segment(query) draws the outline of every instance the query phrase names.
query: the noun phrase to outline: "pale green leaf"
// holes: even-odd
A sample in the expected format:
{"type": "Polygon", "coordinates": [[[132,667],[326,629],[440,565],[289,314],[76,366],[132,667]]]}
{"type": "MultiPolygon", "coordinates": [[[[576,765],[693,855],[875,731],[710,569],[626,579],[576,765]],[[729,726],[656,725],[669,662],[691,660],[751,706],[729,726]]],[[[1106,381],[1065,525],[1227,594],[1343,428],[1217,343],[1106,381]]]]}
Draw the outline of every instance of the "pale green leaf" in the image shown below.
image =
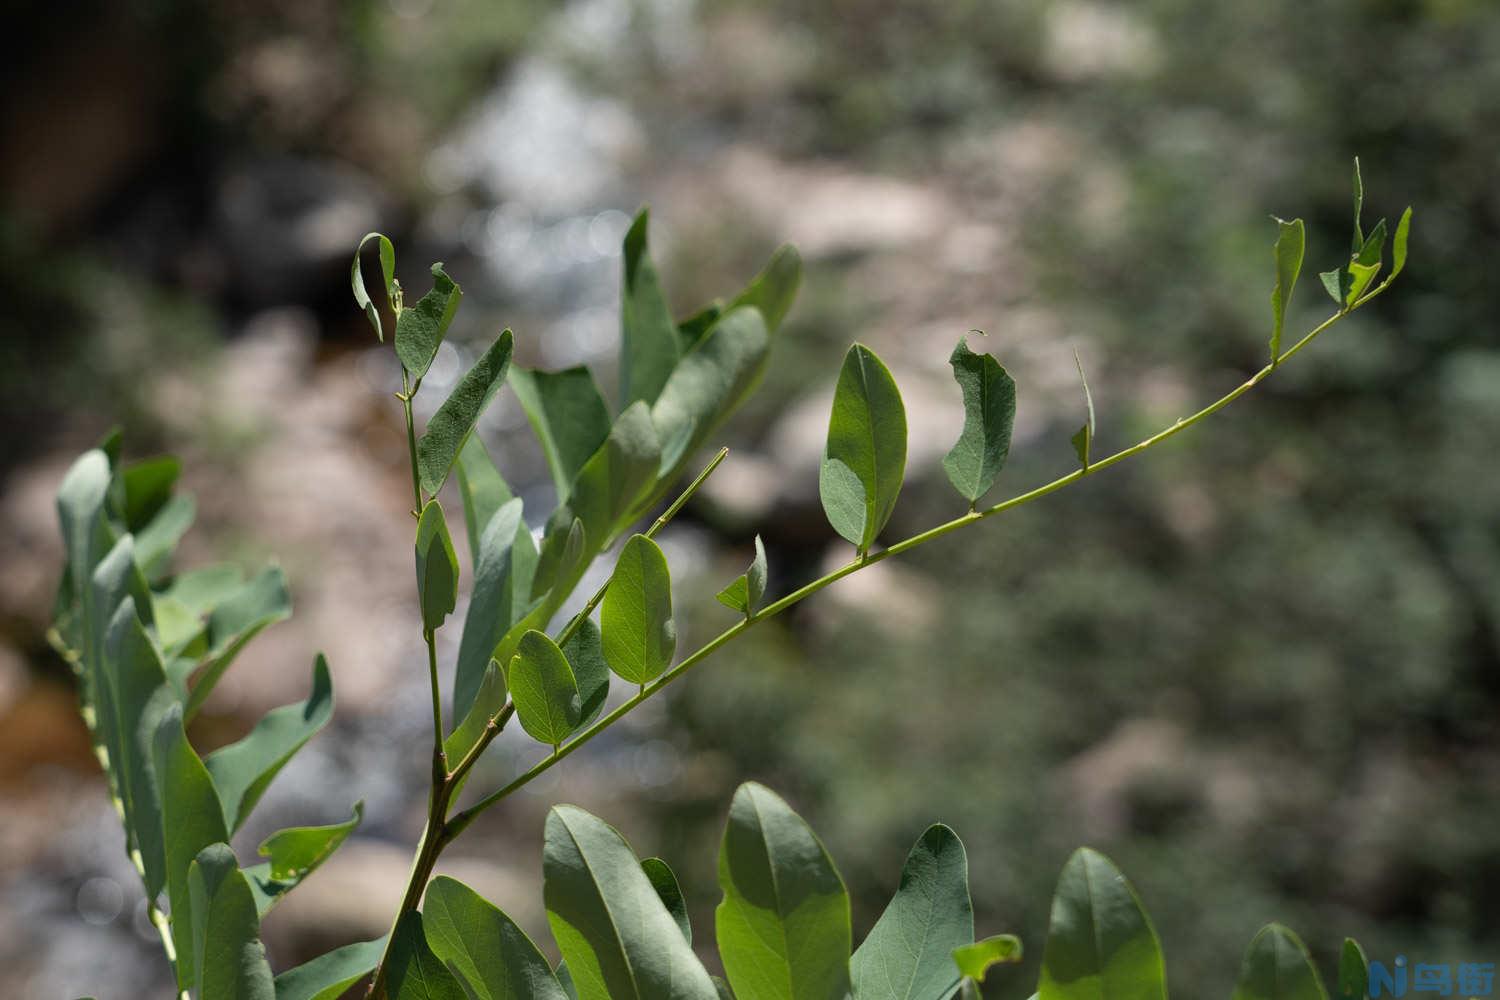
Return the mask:
{"type": "Polygon", "coordinates": [[[1156,932],[1129,883],[1111,861],[1086,847],[1074,853],[1060,875],[1053,902],[1038,991],[1039,1000],[1166,1000],[1163,956],[1156,932]]]}
{"type": "Polygon", "coordinates": [[[906,457],[907,429],[904,405],[891,373],[869,347],[857,343],[847,352],[836,387],[820,478],[820,493],[826,514],[835,530],[864,554],[890,519],[902,485],[906,457]],[[860,484],[858,494],[852,488],[852,480],[860,484]]]}
{"type": "Polygon", "coordinates": [[[430,419],[417,447],[417,459],[421,488],[431,496],[439,492],[481,414],[505,380],[513,349],[513,334],[507,329],[462,377],[454,389],[430,419]]]}
{"type": "Polygon", "coordinates": [[[497,510],[513,498],[512,492],[494,464],[478,434],[471,434],[460,451],[455,471],[464,509],[466,532],[470,548],[472,565],[479,562],[482,533],[497,510]]]}
{"type": "Polygon", "coordinates": [[[1245,954],[1231,1000],[1327,1000],[1327,995],[1318,973],[1305,946],[1295,933],[1281,925],[1273,923],[1265,927],[1254,937],[1245,954]]]}
{"type": "Polygon", "coordinates": [[[386,937],[374,940],[354,943],[338,948],[278,975],[275,980],[275,1000],[338,1000],[353,985],[373,971],[385,949],[386,937]]]}
{"type": "Polygon", "coordinates": [[[460,721],[444,741],[444,750],[451,766],[462,760],[484,735],[491,720],[505,703],[506,693],[504,674],[496,661],[490,660],[484,672],[469,709],[459,717],[460,721]]]}
{"type": "Polygon", "coordinates": [[[163,575],[170,555],[191,526],[196,516],[196,503],[192,495],[179,495],[171,498],[136,535],[136,558],[146,576],[156,579],[163,575]]]}
{"type": "Polygon", "coordinates": [[[564,1000],[565,996],[543,954],[514,921],[463,883],[445,876],[438,876],[427,887],[422,910],[427,941],[437,958],[458,972],[478,1000],[564,1000]]]}
{"type": "Polygon", "coordinates": [[[581,469],[568,495],[570,507],[582,522],[589,538],[601,548],[607,547],[634,507],[643,500],[654,484],[660,461],[660,444],[646,404],[638,401],[627,408],[614,423],[606,440],[581,469]]]}
{"type": "Polygon", "coordinates": [[[677,363],[681,350],[678,332],[664,297],[658,276],[647,247],[648,210],[642,208],[623,239],[623,281],[621,297],[622,335],[620,358],[620,397],[622,410],[637,401],[653,404],[677,363]]]}
{"type": "Polygon", "coordinates": [[[385,290],[389,300],[394,295],[394,250],[390,240],[381,234],[372,232],[362,238],[356,250],[351,266],[351,286],[357,305],[364,310],[379,339],[383,341],[383,331],[378,308],[371,299],[365,286],[361,268],[360,255],[367,243],[373,239],[378,241],[379,256],[385,290]]]}
{"type": "Polygon", "coordinates": [[[400,917],[394,930],[387,962],[386,983],[389,1000],[469,1000],[457,978],[433,952],[426,938],[422,913],[409,910],[400,917]]]}
{"type": "Polygon", "coordinates": [[[432,264],[433,288],[416,303],[405,307],[397,318],[395,337],[395,351],[403,366],[412,379],[420,380],[427,372],[462,299],[462,290],[444,271],[441,263],[432,264]]]}
{"type": "Polygon", "coordinates": [[[539,742],[555,746],[559,744],[579,726],[582,716],[582,700],[577,681],[565,655],[553,640],[543,632],[532,630],[523,635],[509,666],[507,679],[518,718],[524,730],[539,742]]]}
{"type": "Polygon", "coordinates": [[[535,554],[529,530],[523,518],[523,501],[516,497],[501,506],[492,516],[481,536],[471,598],[465,617],[457,659],[453,693],[453,719],[463,719],[473,705],[485,671],[500,640],[524,611],[529,601],[530,579],[526,577],[534,567],[535,554]]]}
{"type": "Polygon", "coordinates": [[[580,1000],[718,1000],[709,976],[688,945],[631,849],[615,829],[574,806],[557,806],[550,811],[545,828],[544,895],[548,919],[580,1000]]]}
{"type": "Polygon", "coordinates": [[[719,858],[719,881],[725,895],[716,912],[717,941],[727,978],[739,1000],[827,1000],[846,997],[850,991],[851,914],[848,895],[831,859],[809,826],[768,788],[747,782],[734,795],[719,858]]]}
{"type": "Polygon", "coordinates": [[[540,443],[557,491],[559,504],[566,502],[569,490],[582,467],[610,435],[611,422],[607,406],[587,368],[581,366],[556,372],[530,371],[514,366],[510,369],[509,380],[540,443]]]}
{"type": "Polygon", "coordinates": [[[692,944],[692,931],[686,901],[679,883],[671,868],[663,859],[653,857],[642,860],[641,865],[658,897],[671,915],[688,945],[692,944]]]}
{"type": "Polygon", "coordinates": [[[1016,387],[1012,378],[992,355],[973,353],[964,340],[960,340],[949,358],[955,380],[961,388],[965,410],[965,421],[959,439],[943,459],[943,467],[952,485],[972,505],[990,489],[1008,456],[1016,409],[1016,387]]]}
{"type": "MultiPolygon", "coordinates": [[[[196,974],[196,996],[203,1000],[275,1000],[274,981],[259,934],[259,918],[248,884],[228,844],[218,843],[205,847],[191,863],[186,877],[191,901],[193,964],[196,974]]],[[[174,920],[183,919],[187,914],[179,915],[174,912],[174,920]]]]}
{"type": "Polygon", "coordinates": [[[960,975],[954,963],[954,950],[974,942],[973,912],[968,885],[968,866],[964,847],[954,831],[940,824],[930,827],[912,848],[903,867],[896,894],[850,961],[854,1000],[946,1000],[958,986],[960,975]]]}
{"type": "Polygon", "coordinates": [[[294,882],[302,879],[327,859],[357,828],[363,817],[363,801],[354,803],[351,818],[340,823],[283,829],[266,838],[258,847],[258,855],[268,859],[270,880],[281,882],[294,882]]]}
{"type": "Polygon", "coordinates": [[[670,574],[665,555],[653,540],[643,535],[634,535],[627,541],[620,554],[603,600],[600,617],[604,658],[614,672],[627,682],[643,685],[661,675],[670,664],[676,648],[676,628],[673,618],[670,574]]]}
{"type": "Polygon", "coordinates": [[[1353,164],[1352,189],[1353,217],[1353,232],[1351,253],[1358,253],[1364,241],[1361,225],[1361,220],[1364,192],[1359,160],[1356,155],[1353,164]]]}
{"type": "Polygon", "coordinates": [[[435,632],[455,607],[459,569],[458,563],[440,503],[434,498],[424,505],[419,519],[415,547],[416,571],[419,597],[424,631],[429,634],[435,632]]]}
{"type": "Polygon", "coordinates": [[[1271,295],[1273,314],[1273,328],[1270,343],[1270,354],[1273,362],[1279,361],[1286,312],[1302,266],[1305,250],[1305,227],[1302,219],[1295,219],[1289,222],[1277,218],[1278,236],[1273,248],[1273,254],[1276,270],[1276,282],[1271,295]]]}
{"type": "Polygon", "coordinates": [[[765,592],[768,571],[766,553],[761,539],[758,533],[754,539],[755,554],[748,570],[716,595],[719,602],[750,617],[758,610],[765,592]]]}
{"type": "Polygon", "coordinates": [[[997,935],[953,949],[952,960],[962,975],[977,982],[983,982],[991,966],[998,964],[1019,963],[1022,958],[1022,945],[1019,939],[1011,935],[997,935]]]}

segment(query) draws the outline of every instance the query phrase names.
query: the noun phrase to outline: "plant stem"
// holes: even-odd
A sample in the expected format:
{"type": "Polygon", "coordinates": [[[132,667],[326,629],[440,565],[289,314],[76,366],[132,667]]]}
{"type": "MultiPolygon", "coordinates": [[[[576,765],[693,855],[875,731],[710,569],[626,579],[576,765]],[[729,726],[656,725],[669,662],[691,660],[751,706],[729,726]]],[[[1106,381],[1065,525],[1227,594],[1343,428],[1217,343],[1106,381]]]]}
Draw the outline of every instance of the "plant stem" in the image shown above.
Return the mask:
{"type": "Polygon", "coordinates": [[[506,785],[459,812],[446,823],[445,840],[451,841],[480,814],[531,782],[618,721],[631,710],[681,676],[750,627],[779,614],[835,582],[859,570],[942,537],[965,526],[1042,498],[1107,467],[1139,454],[1218,412],[1268,378],[1280,364],[1298,353],[1320,335],[1373,297],[1374,291],[1348,309],[1334,314],[1239,386],[1202,409],[1134,445],[1075,470],[1041,486],[984,509],[971,509],[961,516],[903,540],[877,552],[862,552],[852,561],[785,596],[756,613],[754,617],[737,622],[642,689],[637,694],[506,785]]]}
{"type": "Polygon", "coordinates": [[[411,477],[414,499],[413,515],[419,516],[423,507],[417,458],[417,447],[414,426],[412,399],[420,387],[420,379],[414,384],[409,384],[408,375],[403,367],[402,376],[402,391],[398,396],[402,403],[407,434],[411,477]]]}
{"type": "Polygon", "coordinates": [[[446,757],[443,747],[443,724],[435,640],[435,636],[432,632],[424,630],[424,637],[427,649],[435,752],[441,764],[441,769],[438,773],[443,777],[447,776],[446,757]]]}

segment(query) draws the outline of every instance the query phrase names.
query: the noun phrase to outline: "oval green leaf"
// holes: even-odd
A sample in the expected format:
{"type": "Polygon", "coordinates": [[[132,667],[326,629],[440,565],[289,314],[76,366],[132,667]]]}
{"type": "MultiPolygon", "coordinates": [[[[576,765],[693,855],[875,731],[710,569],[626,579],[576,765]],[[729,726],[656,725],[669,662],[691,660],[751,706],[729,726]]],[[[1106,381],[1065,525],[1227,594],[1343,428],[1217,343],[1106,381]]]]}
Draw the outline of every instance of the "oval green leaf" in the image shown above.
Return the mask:
{"type": "Polygon", "coordinates": [[[955,380],[961,388],[965,411],[964,425],[959,439],[943,459],[943,467],[952,485],[972,506],[991,488],[1008,455],[1016,409],[1016,387],[1012,378],[992,355],[972,353],[965,340],[960,340],[949,358],[955,380]]]}
{"type": "Polygon", "coordinates": [[[1327,1000],[1325,989],[1304,944],[1289,928],[1273,923],[1259,931],[1247,949],[1232,1000],[1327,1000]]]}
{"type": "Polygon", "coordinates": [[[837,382],[820,477],[820,497],[833,528],[862,553],[866,552],[889,520],[901,488],[906,456],[907,429],[904,405],[891,373],[870,348],[855,343],[847,353],[837,382]]]}
{"type": "Polygon", "coordinates": [[[389,1000],[469,1000],[467,993],[457,978],[435,954],[427,942],[422,914],[415,911],[408,911],[400,917],[394,930],[387,959],[387,989],[389,1000]]]}
{"type": "Polygon", "coordinates": [[[397,317],[395,336],[395,350],[403,367],[412,379],[420,380],[427,372],[462,299],[462,289],[444,272],[441,262],[431,266],[434,287],[414,305],[404,308],[397,317]]]}
{"type": "Polygon", "coordinates": [[[465,884],[446,876],[438,876],[428,886],[422,907],[426,939],[436,957],[461,975],[476,1000],[564,1000],[566,996],[543,955],[520,927],[512,919],[465,884]]]}
{"type": "Polygon", "coordinates": [[[647,248],[648,209],[642,208],[623,239],[622,336],[620,359],[620,396],[622,409],[637,401],[654,402],[677,364],[682,348],[677,328],[663,294],[658,275],[647,248]]]}
{"type": "Polygon", "coordinates": [[[602,603],[601,622],[604,659],[614,672],[628,682],[643,685],[661,675],[671,663],[676,644],[676,631],[673,619],[670,575],[665,555],[653,540],[643,535],[634,535],[623,547],[602,603]]]}
{"type": "Polygon", "coordinates": [[[278,975],[275,980],[275,1000],[337,1000],[351,987],[375,968],[385,950],[386,937],[370,941],[358,942],[338,948],[278,975]]]}
{"type": "Polygon", "coordinates": [[[576,678],[566,656],[553,640],[543,632],[531,629],[522,636],[508,671],[508,683],[519,720],[527,733],[540,742],[556,746],[577,729],[582,717],[582,700],[576,678]]]}
{"type": "Polygon", "coordinates": [[[220,1000],[275,1000],[274,980],[259,933],[259,918],[248,883],[227,843],[218,843],[205,847],[190,864],[186,879],[191,899],[193,967],[196,971],[196,997],[220,1000]]]}
{"type": "Polygon", "coordinates": [[[1055,891],[1038,992],[1039,1000],[1166,1000],[1164,962],[1157,934],[1131,886],[1115,865],[1101,854],[1086,848],[1076,851],[1064,867],[1055,891]]]}
{"type": "Polygon", "coordinates": [[[430,635],[440,627],[445,619],[455,608],[459,570],[458,562],[440,503],[434,497],[424,505],[419,519],[415,545],[417,581],[424,631],[430,635]]]}
{"type": "Polygon", "coordinates": [[[1273,312],[1273,328],[1270,343],[1271,361],[1275,363],[1280,360],[1281,346],[1286,311],[1303,263],[1305,248],[1305,227],[1302,219],[1295,219],[1290,222],[1278,219],[1278,237],[1272,250],[1276,269],[1276,281],[1271,297],[1273,312]]]}

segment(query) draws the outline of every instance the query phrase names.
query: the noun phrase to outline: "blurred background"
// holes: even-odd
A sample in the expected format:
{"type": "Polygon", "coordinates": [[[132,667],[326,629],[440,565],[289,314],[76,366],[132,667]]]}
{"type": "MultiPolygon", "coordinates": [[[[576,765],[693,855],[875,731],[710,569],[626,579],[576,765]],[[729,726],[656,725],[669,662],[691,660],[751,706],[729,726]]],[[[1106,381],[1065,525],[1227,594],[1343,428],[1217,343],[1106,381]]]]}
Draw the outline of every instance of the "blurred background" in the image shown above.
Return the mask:
{"type": "MultiPolygon", "coordinates": [[[[419,402],[429,408],[503,325],[517,330],[519,362],[549,368],[587,362],[613,388],[621,234],[639,204],[652,204],[652,249],[680,312],[739,288],[779,241],[798,243],[808,268],[763,388],[721,434],[733,455],[662,539],[673,565],[682,648],[693,648],[733,620],[711,595],[745,566],[761,532],[778,596],[848,557],[817,504],[816,471],[839,357],[853,339],[871,344],[892,366],[910,410],[910,476],[887,537],[899,538],[962,512],[938,465],[962,421],[946,358],[960,335],[1000,358],[1020,384],[1016,441],[992,501],[1065,473],[1082,411],[1072,351],[1090,371],[1104,450],[1131,444],[1236,385],[1266,357],[1275,215],[1309,220],[1309,255],[1288,332],[1306,330],[1330,311],[1315,275],[1347,253],[1350,159],[1364,162],[1367,225],[1415,205],[1410,266],[1392,294],[1354,316],[1251,397],[1162,448],[1058,495],[859,574],[760,628],[473,828],[444,867],[483,890],[549,948],[539,883],[542,818],[552,801],[573,801],[615,822],[640,853],[665,856],[688,888],[700,941],[711,941],[716,846],[733,787],[754,778],[779,789],[822,834],[854,896],[857,938],[885,905],[908,847],[930,821],[948,821],[967,842],[979,930],[1023,935],[1026,966],[994,975],[987,996],[1025,998],[1034,984],[1056,871],[1080,843],[1106,851],[1130,874],[1156,920],[1179,995],[1226,996],[1253,931],[1276,918],[1304,935],[1327,972],[1345,933],[1386,962],[1500,959],[1500,468],[1488,457],[1500,435],[1500,284],[1493,280],[1500,218],[1500,9],[1485,0],[1329,0],[1322,2],[783,0],[345,0],[335,4],[77,0],[61,18],[54,4],[7,4],[0,179],[0,802],[0,995],[26,997],[164,995],[170,988],[63,666],[43,641],[61,557],[51,498],[70,459],[118,422],[130,457],[178,452],[201,511],[180,563],[282,561],[298,610],[251,645],[192,733],[201,752],[240,736],[266,708],[303,697],[313,652],[327,650],[340,703],[334,723],[283,774],[237,845],[243,860],[272,828],[343,819],[355,797],[368,804],[360,835],[270,917],[264,931],[278,969],[388,928],[419,832],[427,773],[425,674],[411,578],[408,476],[390,345],[377,345],[347,290],[349,252],[368,229],[391,234],[406,287],[425,291],[427,264],[442,259],[468,296],[419,402]]],[[[551,506],[544,462],[507,390],[480,430],[531,513],[551,506]]],[[[537,754],[516,731],[494,745],[471,788],[503,783],[537,754]]]]}

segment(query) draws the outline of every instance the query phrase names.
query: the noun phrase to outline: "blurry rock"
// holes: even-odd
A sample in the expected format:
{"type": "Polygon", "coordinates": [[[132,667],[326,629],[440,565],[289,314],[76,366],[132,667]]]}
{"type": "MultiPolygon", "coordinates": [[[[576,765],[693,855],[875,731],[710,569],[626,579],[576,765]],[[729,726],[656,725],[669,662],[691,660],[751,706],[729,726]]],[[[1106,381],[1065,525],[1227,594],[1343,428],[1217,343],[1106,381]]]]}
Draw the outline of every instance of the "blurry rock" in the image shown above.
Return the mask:
{"type": "MultiPolygon", "coordinates": [[[[839,622],[854,614],[887,633],[905,635],[920,634],[934,626],[941,612],[942,590],[928,577],[893,560],[886,560],[867,567],[844,578],[821,593],[822,604],[814,607],[811,612],[830,622],[839,622]]],[[[827,574],[847,564],[852,555],[852,548],[840,541],[830,548],[819,573],[827,574]]]]}
{"type": "Polygon", "coordinates": [[[1139,77],[1152,72],[1162,59],[1160,42],[1152,26],[1122,7],[1089,2],[1065,2],[1052,5],[1047,13],[1044,63],[1057,78],[1068,81],[1105,77],[1139,77]]]}
{"type": "Polygon", "coordinates": [[[1066,769],[1086,838],[1119,837],[1132,826],[1132,796],[1135,790],[1150,783],[1161,783],[1164,776],[1180,776],[1190,757],[1186,734],[1176,722],[1158,718],[1137,718],[1124,721],[1109,735],[1067,764],[1066,769]]]}

